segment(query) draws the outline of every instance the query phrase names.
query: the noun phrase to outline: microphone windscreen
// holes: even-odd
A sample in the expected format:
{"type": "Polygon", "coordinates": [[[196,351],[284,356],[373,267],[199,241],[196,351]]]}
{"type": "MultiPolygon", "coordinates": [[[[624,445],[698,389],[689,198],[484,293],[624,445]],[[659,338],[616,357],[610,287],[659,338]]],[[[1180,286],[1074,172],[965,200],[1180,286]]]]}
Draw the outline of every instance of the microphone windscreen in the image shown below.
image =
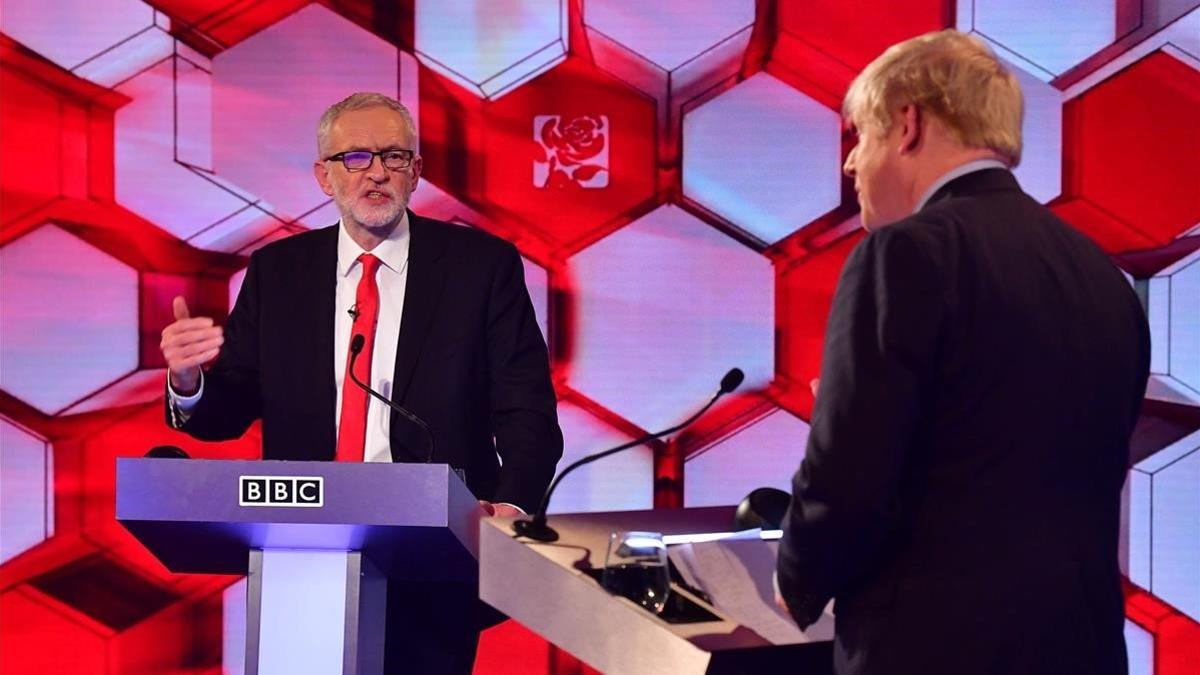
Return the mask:
{"type": "Polygon", "coordinates": [[[731,392],[741,385],[744,379],[744,372],[738,368],[732,368],[722,379],[720,385],[720,392],[727,393],[731,392]]]}
{"type": "Polygon", "coordinates": [[[190,456],[180,448],[176,446],[164,445],[157,446],[149,450],[144,456],[148,458],[182,458],[186,459],[190,456]]]}
{"type": "Polygon", "coordinates": [[[761,487],[750,492],[738,505],[735,512],[735,529],[740,530],[759,528],[768,529],[780,529],[791,500],[790,494],[777,488],[761,487]]]}
{"type": "Polygon", "coordinates": [[[352,354],[358,354],[363,349],[365,342],[365,337],[361,334],[357,334],[353,336],[350,346],[350,350],[352,354]]]}

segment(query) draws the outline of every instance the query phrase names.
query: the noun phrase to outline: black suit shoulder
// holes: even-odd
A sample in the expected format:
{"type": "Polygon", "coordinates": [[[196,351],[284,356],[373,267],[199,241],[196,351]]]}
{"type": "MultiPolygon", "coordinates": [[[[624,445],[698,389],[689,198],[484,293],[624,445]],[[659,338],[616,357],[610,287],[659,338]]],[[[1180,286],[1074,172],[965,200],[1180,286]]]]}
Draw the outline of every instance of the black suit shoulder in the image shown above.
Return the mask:
{"type": "Polygon", "coordinates": [[[1051,237],[1082,252],[1108,259],[1106,255],[1095,242],[1060,218],[1052,211],[1022,191],[1012,174],[1005,170],[991,169],[960,177],[937,192],[921,210],[885,228],[910,233],[919,241],[929,242],[949,237],[963,228],[973,228],[985,236],[995,238],[1008,238],[1038,236],[1051,237]]]}
{"type": "Polygon", "coordinates": [[[513,255],[518,250],[511,242],[485,231],[465,225],[436,220],[415,215],[412,219],[414,237],[422,236],[432,238],[448,253],[456,257],[463,257],[477,259],[497,259],[513,255]]]}
{"type": "Polygon", "coordinates": [[[253,252],[250,257],[251,261],[256,261],[260,264],[268,263],[277,264],[284,261],[310,258],[321,253],[336,250],[337,243],[338,223],[330,226],[295,234],[270,243],[253,252]]]}

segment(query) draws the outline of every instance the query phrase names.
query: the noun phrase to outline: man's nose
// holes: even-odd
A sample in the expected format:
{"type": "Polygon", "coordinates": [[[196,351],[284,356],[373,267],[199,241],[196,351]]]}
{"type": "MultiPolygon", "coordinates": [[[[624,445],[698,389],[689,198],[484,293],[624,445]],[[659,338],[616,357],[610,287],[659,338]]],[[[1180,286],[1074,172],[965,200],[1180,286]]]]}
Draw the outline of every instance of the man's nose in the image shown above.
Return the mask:
{"type": "Polygon", "coordinates": [[[365,171],[366,177],[371,180],[380,183],[387,182],[388,178],[388,172],[383,163],[382,157],[378,156],[373,156],[372,161],[365,171]]]}
{"type": "Polygon", "coordinates": [[[845,176],[853,178],[855,173],[854,161],[857,147],[849,152],[842,168],[843,173],[845,176]]]}

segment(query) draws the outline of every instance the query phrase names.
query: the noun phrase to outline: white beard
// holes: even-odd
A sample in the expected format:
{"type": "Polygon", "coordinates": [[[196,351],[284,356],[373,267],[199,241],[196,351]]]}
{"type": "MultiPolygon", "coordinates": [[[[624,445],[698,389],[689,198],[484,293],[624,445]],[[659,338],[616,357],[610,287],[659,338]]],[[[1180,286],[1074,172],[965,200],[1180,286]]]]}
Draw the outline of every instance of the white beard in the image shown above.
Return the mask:
{"type": "Polygon", "coordinates": [[[344,219],[349,219],[369,230],[385,229],[399,222],[406,207],[407,200],[394,199],[386,204],[375,206],[361,204],[356,199],[348,208],[342,200],[336,200],[339,211],[344,219]]]}

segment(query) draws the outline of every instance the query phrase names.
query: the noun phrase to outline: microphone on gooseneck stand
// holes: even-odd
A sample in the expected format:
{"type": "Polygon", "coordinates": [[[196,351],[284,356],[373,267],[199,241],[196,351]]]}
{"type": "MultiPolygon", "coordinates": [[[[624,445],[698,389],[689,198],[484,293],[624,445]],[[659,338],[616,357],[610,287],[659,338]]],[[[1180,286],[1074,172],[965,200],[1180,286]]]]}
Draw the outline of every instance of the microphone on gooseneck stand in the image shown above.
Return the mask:
{"type": "Polygon", "coordinates": [[[417,426],[422,430],[427,441],[428,449],[426,457],[426,463],[432,462],[434,454],[434,435],[426,422],[410,411],[380,394],[358,379],[354,372],[354,365],[365,344],[365,337],[361,334],[357,334],[352,337],[350,348],[350,355],[349,374],[352,381],[370,395],[383,403],[417,426]]]}
{"type": "Polygon", "coordinates": [[[744,380],[744,372],[737,368],[732,368],[721,380],[719,389],[702,408],[682,422],[672,427],[637,439],[607,450],[585,456],[570,465],[557,476],[545,492],[537,510],[530,519],[517,520],[513,524],[513,530],[517,535],[542,542],[552,542],[558,540],[558,533],[547,525],[547,510],[551,496],[558,485],[566,476],[578,467],[670,434],[689,426],[713,405],[722,396],[735,390],[744,380]]]}

